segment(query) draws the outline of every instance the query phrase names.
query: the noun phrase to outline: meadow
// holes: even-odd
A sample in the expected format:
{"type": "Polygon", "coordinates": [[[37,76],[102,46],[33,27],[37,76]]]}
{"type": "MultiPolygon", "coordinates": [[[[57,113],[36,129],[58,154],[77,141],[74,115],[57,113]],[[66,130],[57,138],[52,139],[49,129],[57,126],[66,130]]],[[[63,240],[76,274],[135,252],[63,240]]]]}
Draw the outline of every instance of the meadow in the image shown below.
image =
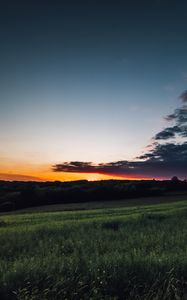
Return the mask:
{"type": "Polygon", "coordinates": [[[124,207],[112,207],[79,211],[37,212],[11,214],[7,213],[0,215],[0,300],[6,300],[16,299],[23,300],[100,299],[154,300],[187,299],[187,201],[177,201],[169,203],[124,207]]]}

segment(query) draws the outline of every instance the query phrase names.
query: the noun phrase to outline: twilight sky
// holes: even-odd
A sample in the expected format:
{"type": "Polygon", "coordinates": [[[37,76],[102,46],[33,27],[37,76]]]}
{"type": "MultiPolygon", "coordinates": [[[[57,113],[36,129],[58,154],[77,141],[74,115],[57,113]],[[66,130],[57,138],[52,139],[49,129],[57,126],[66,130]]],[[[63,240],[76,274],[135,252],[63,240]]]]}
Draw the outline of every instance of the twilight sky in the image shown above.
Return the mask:
{"type": "Polygon", "coordinates": [[[119,178],[169,178],[174,175],[183,178],[187,177],[187,87],[187,0],[107,1],[50,1],[46,0],[20,1],[11,0],[0,4],[0,153],[0,179],[13,180],[61,180],[119,178]]]}

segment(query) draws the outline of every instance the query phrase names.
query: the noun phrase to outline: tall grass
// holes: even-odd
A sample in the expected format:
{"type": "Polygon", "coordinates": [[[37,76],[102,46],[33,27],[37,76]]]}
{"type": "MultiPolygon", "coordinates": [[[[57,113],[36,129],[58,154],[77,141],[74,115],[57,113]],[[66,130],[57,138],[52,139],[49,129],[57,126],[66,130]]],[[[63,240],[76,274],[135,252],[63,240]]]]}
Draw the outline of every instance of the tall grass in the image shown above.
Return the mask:
{"type": "Polygon", "coordinates": [[[62,212],[9,215],[0,217],[0,299],[5,300],[17,299],[22,300],[27,300],[95,299],[134,299],[153,300],[187,299],[187,201],[175,203],[150,206],[114,209],[107,209],[77,212],[62,212]]]}

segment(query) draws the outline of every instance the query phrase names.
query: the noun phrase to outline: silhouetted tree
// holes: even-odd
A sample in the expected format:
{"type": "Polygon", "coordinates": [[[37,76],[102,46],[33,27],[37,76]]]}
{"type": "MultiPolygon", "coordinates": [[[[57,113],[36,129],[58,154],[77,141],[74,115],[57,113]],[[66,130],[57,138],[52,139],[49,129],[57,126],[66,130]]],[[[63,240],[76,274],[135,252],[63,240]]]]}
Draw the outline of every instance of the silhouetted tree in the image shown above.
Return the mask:
{"type": "Polygon", "coordinates": [[[173,176],[171,179],[171,181],[176,182],[180,181],[177,176],[173,176]]]}

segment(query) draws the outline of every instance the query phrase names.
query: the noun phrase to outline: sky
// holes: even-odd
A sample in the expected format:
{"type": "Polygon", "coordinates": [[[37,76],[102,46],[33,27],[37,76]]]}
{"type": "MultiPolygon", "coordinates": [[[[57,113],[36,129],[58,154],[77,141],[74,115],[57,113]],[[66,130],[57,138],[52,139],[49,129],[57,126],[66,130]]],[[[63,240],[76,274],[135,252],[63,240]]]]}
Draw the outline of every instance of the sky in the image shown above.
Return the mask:
{"type": "Polygon", "coordinates": [[[10,1],[0,3],[0,154],[0,179],[11,180],[71,180],[86,179],[90,180],[114,178],[156,178],[160,179],[169,178],[175,175],[181,178],[187,178],[187,53],[187,1],[168,0],[86,1],[42,1],[10,1]]]}

